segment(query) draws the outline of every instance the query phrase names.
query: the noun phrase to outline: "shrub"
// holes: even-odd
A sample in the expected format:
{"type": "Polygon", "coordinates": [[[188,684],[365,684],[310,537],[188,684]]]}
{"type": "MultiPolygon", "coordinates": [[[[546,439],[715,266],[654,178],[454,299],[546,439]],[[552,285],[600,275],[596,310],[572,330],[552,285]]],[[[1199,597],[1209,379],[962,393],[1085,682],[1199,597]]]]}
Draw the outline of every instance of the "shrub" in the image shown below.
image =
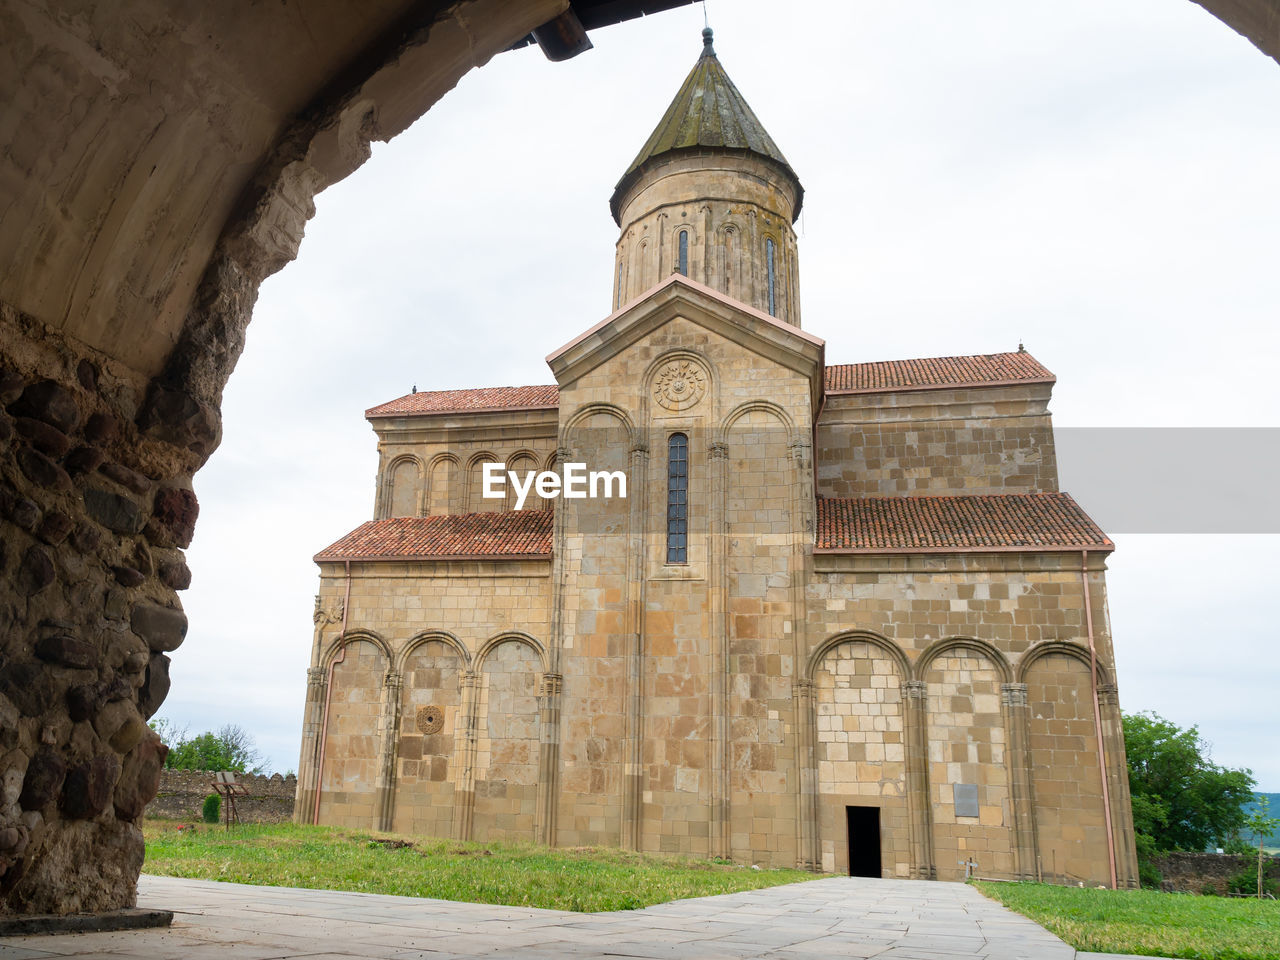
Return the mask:
{"type": "MultiPolygon", "coordinates": [[[[1258,873],[1257,864],[1253,863],[1230,878],[1227,889],[1229,893],[1257,896],[1258,873]]],[[[1273,879],[1268,878],[1264,875],[1262,886],[1263,893],[1275,896],[1280,885],[1273,879]]]]}
{"type": "Polygon", "coordinates": [[[204,801],[202,809],[202,817],[205,823],[216,824],[220,818],[220,796],[216,794],[209,794],[204,801]]]}
{"type": "Polygon", "coordinates": [[[1139,878],[1142,888],[1159,890],[1164,879],[1162,873],[1151,861],[1139,859],[1139,878]]]}

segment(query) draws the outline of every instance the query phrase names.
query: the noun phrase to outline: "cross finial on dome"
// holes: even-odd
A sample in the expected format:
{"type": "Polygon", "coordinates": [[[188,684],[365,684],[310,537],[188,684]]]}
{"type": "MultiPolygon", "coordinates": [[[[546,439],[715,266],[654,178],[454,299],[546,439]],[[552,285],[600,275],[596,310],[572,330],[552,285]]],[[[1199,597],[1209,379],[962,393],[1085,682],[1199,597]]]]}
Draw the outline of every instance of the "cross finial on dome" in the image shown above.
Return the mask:
{"type": "Polygon", "coordinates": [[[702,34],[704,48],[701,56],[708,56],[715,57],[716,55],[713,45],[713,30],[708,26],[703,29],[702,34]]]}

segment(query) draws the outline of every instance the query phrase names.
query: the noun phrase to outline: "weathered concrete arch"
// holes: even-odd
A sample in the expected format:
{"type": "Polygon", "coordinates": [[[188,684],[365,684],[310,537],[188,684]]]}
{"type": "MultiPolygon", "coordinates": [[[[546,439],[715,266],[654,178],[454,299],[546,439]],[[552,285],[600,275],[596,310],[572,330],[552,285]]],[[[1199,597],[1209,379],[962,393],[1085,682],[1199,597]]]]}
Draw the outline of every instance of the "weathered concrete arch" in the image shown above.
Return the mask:
{"type": "Polygon", "coordinates": [[[407,462],[412,463],[416,466],[420,473],[425,468],[422,460],[418,455],[411,453],[406,453],[398,455],[388,462],[387,467],[389,470],[407,462]]]}
{"type": "Polygon", "coordinates": [[[471,656],[464,643],[451,633],[443,630],[429,630],[418,634],[409,640],[396,660],[395,671],[403,675],[407,661],[416,649],[427,643],[434,641],[439,641],[456,652],[462,661],[464,671],[469,671],[472,667],[471,656]]]}
{"type": "Polygon", "coordinates": [[[915,663],[914,678],[926,682],[929,670],[934,660],[953,651],[966,649],[974,651],[991,661],[1000,675],[1002,684],[1012,680],[1012,670],[1006,657],[992,644],[986,641],[970,637],[957,636],[940,640],[929,646],[915,663]]]}
{"type": "Polygon", "coordinates": [[[366,642],[377,648],[381,653],[389,670],[395,659],[390,644],[378,633],[366,629],[348,630],[344,637],[336,637],[326,649],[321,659],[322,668],[327,669],[333,665],[334,660],[342,649],[348,647],[357,642],[366,642]]]}
{"type": "MultiPolygon", "coordinates": [[[[1061,654],[1077,660],[1084,664],[1087,669],[1090,665],[1089,651],[1079,644],[1061,640],[1047,640],[1034,644],[1020,657],[1015,665],[1016,682],[1025,683],[1029,671],[1037,660],[1050,654],[1061,654]]],[[[1111,683],[1110,674],[1100,659],[1097,663],[1098,682],[1100,686],[1111,683]]]]}
{"type": "Polygon", "coordinates": [[[396,516],[396,504],[400,494],[397,473],[402,466],[412,465],[417,476],[412,481],[412,501],[410,512],[399,516],[421,516],[427,482],[427,475],[421,458],[413,454],[401,454],[389,461],[383,472],[383,481],[381,493],[381,515],[387,517],[396,516]]]}
{"type": "Polygon", "coordinates": [[[470,456],[461,472],[461,479],[463,486],[463,511],[469,513],[481,512],[487,504],[496,504],[498,501],[487,501],[478,491],[483,491],[483,464],[494,463],[505,465],[504,459],[490,450],[482,450],[470,456]]]}
{"type": "Polygon", "coordinates": [[[727,438],[737,421],[744,416],[754,412],[763,412],[774,416],[787,429],[789,442],[797,436],[793,420],[786,410],[776,403],[766,400],[750,400],[736,406],[725,416],[719,429],[721,435],[727,438]]]}
{"type": "Polygon", "coordinates": [[[485,642],[477,652],[474,661],[474,671],[478,673],[483,670],[485,661],[496,648],[507,642],[514,642],[523,644],[532,649],[539,659],[541,669],[544,674],[549,671],[549,655],[544,645],[535,638],[524,632],[513,630],[508,630],[494,636],[485,642]]]}
{"type": "Polygon", "coordinates": [[[564,432],[565,440],[569,439],[574,431],[579,428],[584,421],[595,415],[603,415],[613,417],[626,429],[630,438],[634,438],[635,428],[632,418],[621,406],[604,402],[597,402],[585,405],[575,410],[568,418],[565,423],[564,432]]]}
{"type": "Polygon", "coordinates": [[[836,634],[826,639],[816,646],[806,662],[804,676],[806,680],[813,681],[816,673],[828,653],[845,643],[863,642],[880,649],[895,664],[901,680],[905,681],[911,679],[912,671],[910,663],[904,651],[895,642],[880,634],[867,630],[854,629],[836,634]]]}
{"type": "Polygon", "coordinates": [[[461,462],[457,455],[450,452],[444,452],[434,455],[427,465],[428,472],[434,470],[436,466],[443,462],[447,462],[457,466],[461,466],[461,462]]]}
{"type": "Polygon", "coordinates": [[[495,453],[489,450],[482,450],[472,455],[466,462],[465,469],[469,472],[476,467],[488,462],[497,463],[505,463],[504,459],[500,457],[495,453]]]}

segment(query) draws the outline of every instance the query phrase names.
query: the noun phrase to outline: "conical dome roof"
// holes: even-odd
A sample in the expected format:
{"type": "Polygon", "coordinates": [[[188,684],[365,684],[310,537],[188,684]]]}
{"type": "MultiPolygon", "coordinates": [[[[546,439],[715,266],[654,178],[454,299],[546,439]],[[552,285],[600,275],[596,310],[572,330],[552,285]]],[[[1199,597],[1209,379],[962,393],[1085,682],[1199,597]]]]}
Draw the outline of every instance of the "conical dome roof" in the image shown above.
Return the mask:
{"type": "Polygon", "coordinates": [[[627,191],[655,159],[679,151],[715,149],[755,154],[773,162],[795,183],[798,193],[793,215],[798,216],[804,194],[798,178],[773,140],[720,64],[712,44],[713,32],[708,28],[703,30],[703,51],[646,143],[617,184],[609,205],[616,221],[620,219],[620,202],[627,191]]]}

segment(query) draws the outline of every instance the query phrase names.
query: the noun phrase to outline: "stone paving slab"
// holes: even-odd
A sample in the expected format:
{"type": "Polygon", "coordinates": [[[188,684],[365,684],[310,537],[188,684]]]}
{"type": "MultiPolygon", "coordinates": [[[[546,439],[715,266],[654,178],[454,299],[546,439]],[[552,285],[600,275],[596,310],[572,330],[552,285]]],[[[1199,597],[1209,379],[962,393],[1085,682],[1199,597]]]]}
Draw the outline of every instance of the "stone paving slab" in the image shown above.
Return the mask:
{"type": "Polygon", "coordinates": [[[46,960],[61,957],[90,957],[105,960],[439,960],[562,960],[566,958],[617,958],[621,960],[831,960],[838,958],[889,960],[1131,960],[1110,955],[1080,953],[1033,922],[1010,911],[963,884],[921,881],[829,878],[737,894],[678,901],[633,911],[587,914],[356,893],[253,886],[144,875],[139,883],[139,907],[174,911],[173,925],[166,930],[14,937],[0,941],[0,960],[46,960]]]}

